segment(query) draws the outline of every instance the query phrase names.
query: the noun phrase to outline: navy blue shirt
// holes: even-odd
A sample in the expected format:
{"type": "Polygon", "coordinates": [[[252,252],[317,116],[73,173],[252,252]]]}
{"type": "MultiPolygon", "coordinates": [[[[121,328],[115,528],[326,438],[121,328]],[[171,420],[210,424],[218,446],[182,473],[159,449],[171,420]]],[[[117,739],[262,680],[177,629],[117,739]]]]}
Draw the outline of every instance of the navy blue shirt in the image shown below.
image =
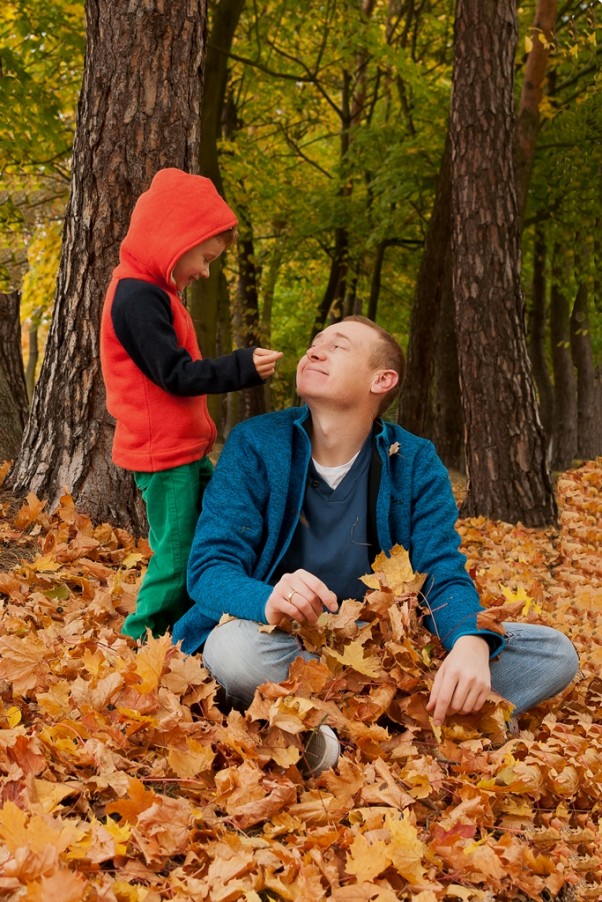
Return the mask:
{"type": "Polygon", "coordinates": [[[270,582],[275,585],[282,575],[303,568],[320,578],[336,595],[339,602],[347,598],[363,599],[367,588],[358,578],[370,572],[371,548],[368,537],[368,487],[373,437],[369,436],[349,471],[334,490],[319,475],[311,461],[309,466],[302,511],[290,544],[270,582]]]}

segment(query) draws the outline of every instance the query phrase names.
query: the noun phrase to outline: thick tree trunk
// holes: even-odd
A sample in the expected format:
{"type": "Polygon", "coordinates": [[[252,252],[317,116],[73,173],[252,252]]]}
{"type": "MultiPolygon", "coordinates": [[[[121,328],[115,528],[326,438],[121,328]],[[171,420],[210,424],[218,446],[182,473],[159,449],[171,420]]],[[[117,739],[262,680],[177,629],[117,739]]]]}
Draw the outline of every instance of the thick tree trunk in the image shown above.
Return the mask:
{"type": "Polygon", "coordinates": [[[553,450],[552,461],[554,469],[563,470],[569,467],[577,454],[577,386],[571,351],[570,319],[571,307],[567,294],[568,268],[565,258],[565,248],[560,242],[554,245],[552,268],[552,276],[550,310],[550,328],[554,382],[554,411],[553,450]]]}
{"type": "Polygon", "coordinates": [[[554,521],[556,510],[551,480],[545,457],[545,440],[539,419],[526,344],[523,302],[520,283],[519,220],[514,182],[513,150],[514,132],[513,72],[517,35],[516,7],[513,0],[458,0],[456,11],[455,56],[451,117],[453,286],[466,444],[467,494],[462,509],[463,516],[481,515],[535,527],[554,521]]]}
{"type": "Polygon", "coordinates": [[[20,307],[20,295],[17,291],[6,294],[0,292],[0,462],[14,459],[19,450],[27,417],[28,403],[21,347],[21,332],[19,315],[20,307]]]}
{"type": "Polygon", "coordinates": [[[533,272],[531,304],[529,314],[529,352],[538,393],[539,411],[547,441],[550,442],[553,432],[553,416],[554,400],[553,389],[549,374],[546,353],[546,325],[547,321],[546,308],[546,245],[544,229],[536,224],[533,253],[533,272]]]}
{"type": "Polygon", "coordinates": [[[21,452],[8,479],[13,492],[33,491],[55,504],[65,488],[72,492],[79,506],[94,517],[138,530],[144,527],[143,511],[129,473],[116,469],[111,462],[113,425],[106,411],[99,361],[99,323],[102,302],[135,199],[147,187],[157,169],[173,165],[193,172],[198,170],[199,108],[207,0],[173,0],[167,6],[160,0],[115,5],[111,0],[87,0],[87,49],[74,146],[70,201],[67,210],[55,305],[42,371],[36,389],[21,452]]]}
{"type": "Polygon", "coordinates": [[[407,370],[400,398],[399,419],[406,429],[420,435],[428,435],[427,423],[432,422],[431,397],[431,386],[435,369],[435,354],[437,330],[445,284],[450,277],[451,207],[451,155],[448,135],[441,164],[436,194],[427,233],[417,281],[412,310],[407,358],[407,370]]]}

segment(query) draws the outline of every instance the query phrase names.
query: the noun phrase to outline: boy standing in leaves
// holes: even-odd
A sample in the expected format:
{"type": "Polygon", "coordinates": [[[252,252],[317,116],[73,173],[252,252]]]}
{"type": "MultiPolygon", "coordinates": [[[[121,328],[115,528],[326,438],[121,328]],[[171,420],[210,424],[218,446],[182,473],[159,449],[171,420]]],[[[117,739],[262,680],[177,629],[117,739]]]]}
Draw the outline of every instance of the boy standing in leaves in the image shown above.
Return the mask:
{"type": "MultiPolygon", "coordinates": [[[[227,441],[205,500],[189,559],[188,587],[195,604],[175,625],[173,635],[187,653],[202,651],[205,665],[223,687],[232,705],[247,708],[259,684],[285,680],[294,659],[317,657],[303,649],[298,637],[283,630],[261,631],[264,624],[315,623],[323,610],[335,611],[344,598],[363,599],[366,590],[359,578],[368,572],[376,554],[400,544],[408,551],[413,570],[427,575],[422,592],[426,626],[439,637],[448,653],[435,677],[427,707],[437,725],[451,712],[466,714],[481,709],[492,687],[520,712],[562,691],[575,676],[579,660],[571,642],[556,629],[525,623],[505,623],[505,636],[478,627],[477,617],[482,608],[475,587],[466,570],[455,527],[457,512],[447,473],[432,444],[381,418],[398,393],[404,367],[403,352],[393,337],[364,317],[349,317],[318,334],[297,368],[297,389],[306,406],[257,417],[235,427],[227,441]],[[236,618],[218,625],[223,613],[236,618]]],[[[339,743],[333,731],[325,724],[309,736],[305,749],[306,770],[316,775],[338,761],[339,743]]]]}
{"type": "Polygon", "coordinates": [[[205,394],[226,392],[257,385],[273,374],[280,352],[259,348],[245,348],[215,359],[202,359],[191,318],[180,296],[194,280],[208,277],[210,265],[235,238],[236,217],[209,179],[170,168],[159,171],[136,203],[105,300],[101,329],[101,361],[107,396],[107,408],[116,421],[112,460],[119,466],[132,470],[145,503],[149,525],[149,541],[153,554],[137,597],[136,610],[126,618],[122,632],[136,639],[144,636],[148,628],[155,635],[165,634],[192,604],[186,590],[186,564],[205,488],[214,467],[207,456],[216,438],[216,428],[208,412],[205,394]]]}

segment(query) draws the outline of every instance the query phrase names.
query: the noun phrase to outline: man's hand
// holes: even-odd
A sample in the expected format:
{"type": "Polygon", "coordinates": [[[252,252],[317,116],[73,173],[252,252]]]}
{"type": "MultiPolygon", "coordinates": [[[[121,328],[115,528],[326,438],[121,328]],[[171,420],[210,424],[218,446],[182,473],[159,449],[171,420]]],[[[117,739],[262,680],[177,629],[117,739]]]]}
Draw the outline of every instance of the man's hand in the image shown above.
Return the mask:
{"type": "Polygon", "coordinates": [[[265,614],[268,624],[277,625],[285,620],[311,624],[316,622],[325,607],[334,614],[338,608],[336,595],[317,577],[305,570],[300,569],[290,574],[284,574],[275,586],[266,604],[265,614]]]}
{"type": "Polygon", "coordinates": [[[480,709],[488,697],[491,687],[491,680],[489,662],[490,649],[487,641],[477,635],[466,635],[457,639],[452,649],[442,663],[435,678],[426,711],[433,712],[434,723],[441,726],[447,713],[456,713],[467,714],[480,709]]]}
{"type": "Polygon", "coordinates": [[[261,378],[265,379],[272,375],[275,371],[276,362],[283,356],[282,352],[261,348],[257,347],[253,353],[253,362],[256,368],[258,374],[261,378]]]}

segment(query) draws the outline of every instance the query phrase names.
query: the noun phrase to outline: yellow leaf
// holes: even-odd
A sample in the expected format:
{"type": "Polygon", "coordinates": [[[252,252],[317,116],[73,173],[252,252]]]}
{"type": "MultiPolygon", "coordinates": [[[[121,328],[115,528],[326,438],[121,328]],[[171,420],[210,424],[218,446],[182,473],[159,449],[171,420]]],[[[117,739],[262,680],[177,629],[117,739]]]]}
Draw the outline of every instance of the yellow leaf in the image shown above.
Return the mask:
{"type": "Polygon", "coordinates": [[[345,865],[345,869],[348,874],[357,876],[360,881],[371,880],[376,877],[390,865],[390,859],[388,847],[384,840],[369,841],[364,834],[359,833],[353,841],[350,847],[345,865]]]}
{"type": "Polygon", "coordinates": [[[51,554],[39,555],[32,563],[31,565],[36,572],[53,572],[61,569],[62,564],[54,559],[51,554]]]}
{"type": "Polygon", "coordinates": [[[174,647],[168,634],[156,639],[150,636],[145,644],[138,653],[136,661],[136,670],[142,681],[138,688],[141,693],[149,693],[157,689],[163,672],[167,651],[174,647]]]}
{"type": "Polygon", "coordinates": [[[19,724],[22,718],[22,713],[20,708],[14,706],[9,708],[7,712],[7,717],[8,723],[10,728],[13,728],[19,724]]]}
{"type": "Polygon", "coordinates": [[[533,48],[533,41],[530,36],[526,35],[524,41],[524,45],[525,51],[526,53],[530,53],[533,48]]]}
{"type": "Polygon", "coordinates": [[[197,741],[189,738],[186,744],[186,749],[171,748],[168,753],[168,764],[176,776],[182,779],[194,778],[205,771],[210,771],[216,755],[211,746],[203,745],[197,741]]]}
{"type": "Polygon", "coordinates": [[[42,817],[35,814],[27,823],[27,815],[13,803],[9,801],[0,809],[0,835],[4,840],[8,848],[13,852],[20,848],[26,848],[35,853],[44,852],[47,846],[53,847],[60,853],[64,852],[72,843],[76,842],[84,835],[85,831],[66,820],[53,820],[50,816],[42,817]]]}
{"type": "Polygon", "coordinates": [[[118,824],[113,818],[106,817],[105,826],[107,830],[111,835],[115,841],[115,851],[117,855],[125,855],[127,850],[127,845],[131,835],[131,825],[127,823],[118,824]]]}
{"type": "Polygon", "coordinates": [[[26,502],[17,513],[14,522],[16,527],[21,530],[25,529],[37,520],[46,504],[46,501],[40,501],[34,493],[29,493],[26,498],[26,502]]]}
{"type": "Polygon", "coordinates": [[[377,589],[385,587],[389,588],[395,596],[402,596],[409,593],[419,592],[426,578],[425,574],[414,573],[408,553],[401,545],[394,545],[389,556],[382,552],[376,557],[372,565],[374,576],[367,575],[360,578],[369,588],[377,589]]]}
{"type": "Polygon", "coordinates": [[[391,837],[390,851],[392,864],[401,875],[411,884],[419,884],[424,878],[424,868],[421,863],[427,851],[425,845],[419,838],[416,828],[410,821],[408,815],[404,811],[398,819],[391,815],[386,816],[385,822],[390,831],[391,837]]]}
{"type": "Polygon", "coordinates": [[[140,553],[131,552],[121,561],[121,566],[126,569],[132,568],[136,564],[143,560],[144,556],[140,553]]]}
{"type": "Polygon", "coordinates": [[[378,678],[382,673],[382,664],[376,656],[364,657],[364,650],[362,644],[358,641],[353,641],[345,646],[344,653],[342,654],[331,648],[324,648],[324,654],[337,660],[344,665],[352,668],[363,675],[373,678],[378,678]]]}

